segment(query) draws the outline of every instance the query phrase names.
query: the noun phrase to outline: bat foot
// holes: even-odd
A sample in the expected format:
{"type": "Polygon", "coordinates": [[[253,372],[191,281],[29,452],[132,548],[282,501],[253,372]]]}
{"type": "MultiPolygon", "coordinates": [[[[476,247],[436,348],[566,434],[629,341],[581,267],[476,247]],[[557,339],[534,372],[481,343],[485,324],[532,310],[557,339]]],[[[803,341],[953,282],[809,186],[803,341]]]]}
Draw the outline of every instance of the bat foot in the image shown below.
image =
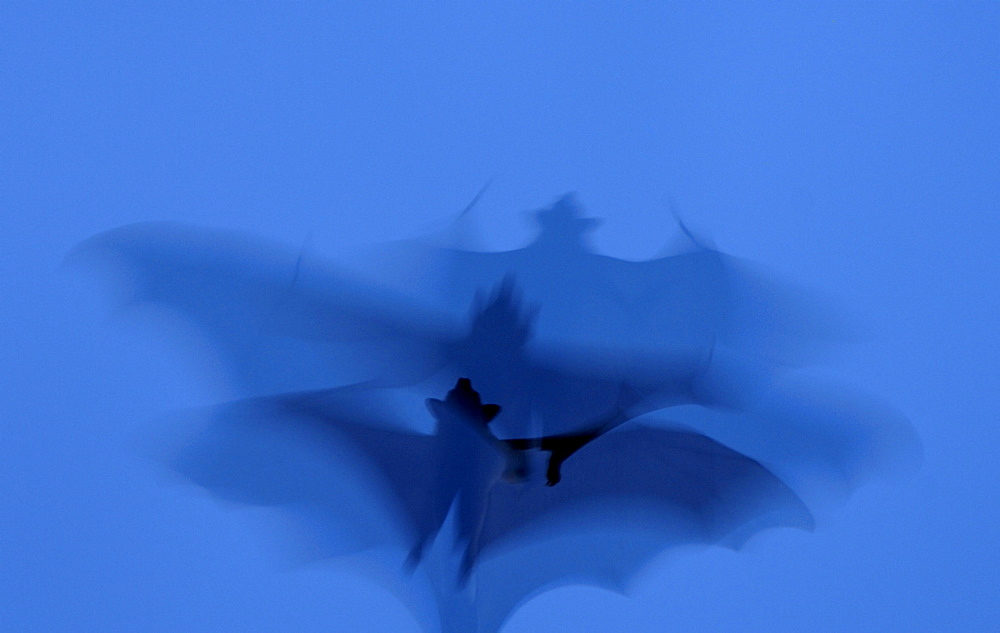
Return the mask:
{"type": "Polygon", "coordinates": [[[553,455],[550,459],[549,466],[546,473],[546,487],[553,487],[561,481],[561,471],[560,473],[561,460],[557,458],[553,455]]]}

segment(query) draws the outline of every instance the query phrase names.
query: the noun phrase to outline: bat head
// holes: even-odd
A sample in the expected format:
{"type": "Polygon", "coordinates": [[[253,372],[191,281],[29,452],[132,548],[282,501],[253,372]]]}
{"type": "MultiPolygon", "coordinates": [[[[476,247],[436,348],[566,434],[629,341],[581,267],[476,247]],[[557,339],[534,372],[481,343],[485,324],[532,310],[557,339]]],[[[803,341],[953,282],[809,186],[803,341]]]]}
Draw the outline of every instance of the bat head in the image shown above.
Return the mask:
{"type": "Polygon", "coordinates": [[[501,411],[501,406],[494,404],[482,404],[480,394],[473,389],[469,378],[459,378],[454,388],[449,391],[444,401],[432,398],[425,401],[433,416],[439,420],[455,415],[485,425],[489,424],[501,411]]]}
{"type": "Polygon", "coordinates": [[[591,231],[601,224],[601,219],[582,217],[581,207],[574,193],[567,193],[561,197],[550,207],[535,212],[535,218],[543,233],[550,236],[561,235],[567,237],[576,238],[583,234],[591,231]]]}

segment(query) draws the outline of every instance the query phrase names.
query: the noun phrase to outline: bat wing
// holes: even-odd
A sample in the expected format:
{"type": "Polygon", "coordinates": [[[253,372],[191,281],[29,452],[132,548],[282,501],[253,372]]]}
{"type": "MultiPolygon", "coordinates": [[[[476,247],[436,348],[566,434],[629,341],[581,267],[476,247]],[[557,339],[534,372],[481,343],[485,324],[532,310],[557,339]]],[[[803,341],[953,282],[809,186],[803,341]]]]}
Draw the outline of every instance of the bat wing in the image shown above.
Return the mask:
{"type": "Polygon", "coordinates": [[[632,331],[642,332],[642,345],[655,348],[709,341],[741,352],[784,363],[805,358],[816,349],[845,338],[850,328],[847,318],[833,304],[748,261],[707,246],[684,229],[687,240],[661,257],[643,261],[630,261],[604,257],[602,264],[627,311],[632,331]]]}
{"type": "Polygon", "coordinates": [[[689,348],[642,354],[634,350],[620,350],[568,343],[532,341],[534,310],[522,310],[519,290],[509,276],[495,290],[489,302],[478,301],[468,333],[448,353],[460,375],[469,378],[486,400],[503,404],[504,412],[491,426],[498,437],[505,438],[563,434],[584,430],[615,417],[627,418],[621,414],[626,410],[631,415],[680,404],[708,404],[714,392],[703,387],[706,378],[714,379],[718,372],[710,374],[706,371],[712,358],[711,349],[689,348]]]}
{"type": "Polygon", "coordinates": [[[798,496],[762,464],[701,434],[681,428],[653,428],[634,424],[622,426],[595,438],[577,436],[564,438],[570,454],[562,465],[562,480],[552,487],[533,482],[522,484],[498,484],[491,492],[480,539],[481,557],[478,569],[481,617],[492,631],[526,598],[562,584],[589,584],[622,592],[632,577],[654,557],[678,545],[715,544],[736,548],[760,530],[772,527],[813,528],[813,517],[798,496]]]}
{"type": "Polygon", "coordinates": [[[595,253],[581,246],[577,249],[557,249],[541,242],[517,250],[492,253],[442,249],[429,255],[443,261],[435,267],[444,272],[448,297],[467,304],[477,291],[492,287],[507,275],[514,275],[528,302],[543,306],[538,319],[538,336],[543,339],[639,349],[671,349],[719,344],[781,360],[797,357],[799,351],[843,336],[847,321],[833,306],[747,261],[698,244],[687,245],[659,258],[641,261],[625,260],[595,253]]]}
{"type": "MultiPolygon", "coordinates": [[[[690,430],[646,427],[638,424],[620,427],[589,441],[578,441],[582,436],[567,436],[567,444],[575,448],[562,465],[562,481],[555,486],[523,485],[503,485],[492,491],[482,535],[483,552],[518,535],[542,529],[536,527],[551,521],[563,523],[562,516],[618,504],[632,512],[619,518],[641,522],[648,519],[661,530],[660,516],[681,519],[682,533],[700,542],[715,543],[761,516],[778,511],[795,527],[811,527],[810,513],[793,491],[756,460],[732,450],[704,435],[690,430]]],[[[552,439],[542,438],[543,445],[552,439]]]]}
{"type": "MultiPolygon", "coordinates": [[[[549,344],[534,347],[526,353],[531,369],[532,383],[529,390],[537,417],[545,436],[585,433],[596,427],[607,429],[644,413],[681,405],[711,406],[721,400],[713,386],[719,381],[720,371],[708,372],[713,355],[711,349],[680,349],[654,354],[549,344]]],[[[732,380],[731,387],[735,389],[742,385],[732,380]]]]}
{"type": "MultiPolygon", "coordinates": [[[[580,421],[589,422],[613,401],[622,380],[637,390],[690,402],[690,376],[705,356],[705,350],[690,348],[636,363],[634,353],[625,363],[622,356],[558,342],[528,350],[503,343],[502,332],[491,331],[479,340],[459,339],[465,324],[403,297],[346,275],[341,270],[317,260],[304,260],[298,251],[245,234],[162,224],[132,225],[95,236],[77,248],[76,257],[99,262],[110,269],[125,305],[157,305],[185,318],[212,344],[241,396],[251,397],[369,381],[385,385],[414,385],[450,367],[435,387],[449,385],[457,376],[469,376],[491,401],[504,403],[507,413],[498,425],[514,427],[509,432],[520,435],[529,431],[524,422],[533,412],[544,419],[544,433],[571,432],[580,421]]],[[[496,256],[502,261],[498,269],[535,270],[531,248],[496,256]]],[[[556,314],[560,310],[559,295],[569,304],[571,297],[554,293],[556,314]]],[[[585,311],[578,307],[572,311],[578,316],[585,311]]]]}
{"type": "Polygon", "coordinates": [[[843,337],[847,321],[830,306],[751,264],[709,246],[680,223],[681,238],[663,257],[635,262],[596,253],[583,236],[589,221],[582,217],[570,196],[537,216],[560,219],[543,223],[538,236],[524,248],[499,252],[484,252],[412,243],[406,274],[422,267],[426,272],[424,278],[451,309],[464,309],[477,293],[489,289],[511,274],[516,278],[528,302],[543,306],[538,319],[538,335],[540,339],[647,350],[720,344],[779,361],[797,360],[801,353],[825,341],[843,337]]]}
{"type": "Polygon", "coordinates": [[[395,407],[377,390],[344,389],[245,400],[215,408],[202,431],[183,439],[179,448],[170,452],[168,466],[219,499],[246,505],[281,508],[301,522],[322,555],[336,555],[378,547],[407,548],[436,521],[440,504],[432,503],[435,438],[409,428],[395,407]]]}
{"type": "Polygon", "coordinates": [[[142,304],[160,306],[184,317],[213,345],[244,396],[255,396],[378,379],[388,382],[410,383],[433,373],[441,364],[441,345],[448,340],[455,324],[416,303],[352,278],[334,266],[315,259],[305,259],[297,250],[241,233],[152,223],[127,226],[97,235],[77,247],[70,260],[95,262],[109,272],[123,307],[142,304]]]}
{"type": "Polygon", "coordinates": [[[538,337],[554,341],[621,346],[634,332],[626,326],[629,318],[628,306],[622,301],[626,296],[616,283],[615,275],[621,271],[606,265],[620,261],[581,249],[550,248],[547,244],[535,242],[523,248],[499,252],[487,252],[428,247],[422,250],[422,265],[434,273],[429,276],[433,294],[451,310],[462,310],[480,294],[494,287],[507,277],[515,279],[528,304],[541,306],[537,320],[538,337]]]}

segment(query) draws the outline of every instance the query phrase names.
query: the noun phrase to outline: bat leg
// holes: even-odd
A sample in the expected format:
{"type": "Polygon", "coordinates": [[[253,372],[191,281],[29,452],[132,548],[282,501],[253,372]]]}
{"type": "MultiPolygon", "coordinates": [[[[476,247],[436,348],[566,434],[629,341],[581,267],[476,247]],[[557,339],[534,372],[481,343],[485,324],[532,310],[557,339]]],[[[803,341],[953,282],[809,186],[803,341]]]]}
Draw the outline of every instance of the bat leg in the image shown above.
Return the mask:
{"type": "Polygon", "coordinates": [[[525,450],[512,449],[507,453],[506,466],[501,478],[508,483],[521,483],[527,480],[530,475],[530,468],[525,450]]]}
{"type": "Polygon", "coordinates": [[[463,555],[459,570],[459,574],[457,579],[459,588],[463,589],[467,586],[475,564],[475,554],[471,553],[468,548],[463,555]]]}
{"type": "Polygon", "coordinates": [[[477,562],[480,549],[481,533],[490,499],[490,490],[499,478],[495,477],[488,482],[482,482],[477,486],[473,486],[465,490],[458,498],[459,523],[460,535],[458,544],[464,544],[457,582],[460,588],[465,588],[477,562]]]}
{"type": "Polygon", "coordinates": [[[424,557],[428,546],[436,537],[444,520],[444,515],[447,511],[447,506],[445,506],[445,513],[437,513],[440,518],[436,520],[433,527],[423,530],[410,550],[404,563],[404,570],[409,573],[413,573],[416,567],[420,564],[424,557]]]}
{"type": "Polygon", "coordinates": [[[423,558],[424,553],[427,543],[427,538],[421,538],[410,550],[404,563],[404,568],[406,572],[412,574],[423,558]]]}
{"type": "Polygon", "coordinates": [[[568,458],[585,445],[600,435],[601,431],[597,431],[571,436],[554,437],[542,442],[542,449],[550,452],[546,475],[546,485],[551,487],[561,482],[561,466],[568,458]]]}
{"type": "Polygon", "coordinates": [[[467,585],[477,562],[480,549],[480,536],[482,525],[482,520],[485,516],[485,511],[477,524],[476,530],[470,537],[464,549],[457,579],[459,588],[464,589],[467,585]]]}

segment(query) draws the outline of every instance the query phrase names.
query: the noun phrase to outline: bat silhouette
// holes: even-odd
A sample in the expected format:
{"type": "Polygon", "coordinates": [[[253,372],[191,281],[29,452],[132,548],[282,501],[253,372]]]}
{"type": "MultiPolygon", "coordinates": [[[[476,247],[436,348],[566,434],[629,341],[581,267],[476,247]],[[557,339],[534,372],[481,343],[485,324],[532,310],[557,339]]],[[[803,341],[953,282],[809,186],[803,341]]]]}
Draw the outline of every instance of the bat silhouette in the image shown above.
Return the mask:
{"type": "Polygon", "coordinates": [[[536,325],[540,339],[646,349],[716,346],[730,348],[775,362],[801,361],[810,350],[847,335],[846,319],[833,308],[744,260],[721,252],[694,234],[678,219],[681,234],[661,257],[642,261],[632,261],[595,253],[587,237],[601,222],[584,216],[575,195],[568,194],[532,214],[539,231],[525,247],[496,253],[468,250],[458,245],[436,247],[430,239],[404,241],[387,250],[392,261],[406,260],[407,266],[392,265],[383,273],[405,277],[407,285],[421,285],[452,309],[463,310],[480,289],[492,287],[507,275],[514,274],[527,302],[545,305],[536,325]]]}
{"type": "Polygon", "coordinates": [[[499,437],[523,437],[572,433],[591,420],[612,416],[623,385],[634,395],[633,414],[681,404],[725,404],[725,395],[753,382],[752,378],[727,365],[704,346],[677,347],[647,355],[633,350],[626,354],[609,348],[548,344],[533,339],[533,321],[542,310],[524,310],[511,276],[502,279],[490,298],[480,296],[473,306],[470,320],[460,320],[413,300],[346,276],[340,269],[327,265],[303,266],[298,253],[246,235],[163,225],[134,225],[94,237],[76,250],[76,257],[102,263],[124,274],[122,305],[153,304],[192,321],[215,346],[237,388],[237,396],[249,397],[359,383],[391,387],[421,386],[425,393],[442,393],[459,376],[469,377],[488,400],[504,403],[505,416],[497,425],[499,437]]]}
{"type": "MultiPolygon", "coordinates": [[[[884,430],[904,426],[879,409],[846,407],[773,386],[779,373],[742,344],[732,313],[741,310],[723,255],[706,249],[661,263],[675,279],[660,294],[676,302],[673,315],[655,308],[639,318],[644,296],[584,288],[579,275],[619,269],[620,261],[595,255],[571,240],[551,247],[546,237],[494,268],[492,255],[469,254],[463,268],[494,293],[472,299],[471,315],[464,319],[347,274],[341,269],[249,235],[149,223],[118,229],[87,240],[72,256],[110,267],[122,307],[144,304],[184,317],[211,343],[242,401],[216,409],[207,428],[170,457],[172,467],[219,497],[256,505],[283,506],[315,528],[330,554],[393,547],[433,585],[444,629],[495,631],[518,604],[539,591],[571,581],[620,590],[647,560],[676,543],[714,543],[736,546],[761,529],[774,526],[810,527],[809,510],[784,482],[792,479],[801,495],[799,471],[845,479],[852,489],[884,459],[879,452],[899,438],[884,430]],[[430,572],[424,552],[451,514],[461,558],[451,569],[474,584],[474,594],[454,584],[455,574],[430,572]],[[729,448],[698,428],[707,416],[724,416],[710,434],[717,438],[738,429],[729,448]],[[543,317],[550,332],[565,318],[569,336],[533,337],[543,317]],[[649,344],[640,350],[632,331],[649,326],[649,344]],[[529,309],[518,295],[523,286],[540,299],[529,309]],[[609,345],[620,332],[624,351],[609,345]],[[770,468],[746,455],[765,455],[770,468]],[[445,400],[427,399],[452,388],[445,400]],[[569,318],[575,292],[578,313],[569,318]],[[682,286],[697,296],[685,299],[682,286]]],[[[573,220],[573,207],[560,203],[548,220],[573,220]]],[[[611,281],[637,279],[615,273],[611,281]]]]}
{"type": "Polygon", "coordinates": [[[418,432],[394,409],[386,406],[383,388],[351,387],[298,394],[285,394],[232,404],[209,427],[170,459],[174,469],[222,498],[258,505],[283,505],[306,517],[337,552],[389,545],[406,552],[408,565],[415,566],[451,510],[455,517],[455,545],[462,552],[457,579],[431,576],[443,605],[463,598],[463,583],[472,576],[476,582],[471,601],[477,628],[449,623],[452,614],[442,613],[443,629],[495,631],[522,600],[541,590],[569,582],[590,584],[620,591],[643,566],[667,548],[683,544],[718,544],[736,548],[761,529],[776,527],[812,528],[812,515],[796,494],[760,463],[690,429],[664,425],[653,427],[610,420],[582,434],[503,441],[488,428],[504,414],[498,405],[484,404],[468,379],[460,378],[444,400],[430,398],[425,402],[436,423],[431,433],[418,432]],[[523,459],[536,450],[548,454],[547,473],[523,468],[523,459]],[[572,555],[553,556],[560,544],[573,546],[572,555]],[[514,579],[506,578],[512,564],[524,566],[514,579]],[[546,543],[548,556],[531,549],[536,543],[546,543]],[[352,532],[355,540],[345,539],[338,529],[352,532]],[[368,491],[358,496],[359,481],[368,491]],[[386,515],[393,529],[385,531],[386,515]]]}
{"type": "MultiPolygon", "coordinates": [[[[467,274],[485,279],[485,288],[496,288],[493,300],[474,296],[471,318],[462,318],[411,297],[392,292],[300,251],[243,233],[152,223],[127,226],[94,236],[75,249],[70,260],[95,264],[107,270],[121,311],[137,305],[153,306],[192,323],[216,353],[212,363],[225,369],[233,397],[249,397],[358,384],[420,388],[425,397],[445,392],[459,376],[469,377],[486,400],[503,403],[505,415],[493,425],[498,437],[511,439],[582,432],[595,420],[613,418],[623,386],[638,400],[629,406],[633,416],[667,406],[682,407],[675,417],[772,463],[801,461],[803,451],[824,466],[824,475],[853,489],[893,458],[894,446],[914,446],[912,428],[886,407],[863,405],[864,412],[853,411],[857,395],[835,388],[814,396],[812,388],[790,388],[783,368],[743,348],[734,325],[731,345],[705,343],[715,339],[682,336],[666,345],[671,328],[654,324],[643,329],[620,307],[613,318],[603,318],[583,275],[624,264],[627,271],[648,263],[625,262],[589,253],[572,234],[553,240],[572,243],[574,255],[562,260],[542,243],[538,248],[545,266],[514,267],[518,292],[514,290],[510,268],[491,264],[507,255],[471,254],[467,274]],[[569,313],[576,300],[578,306],[571,320],[608,324],[599,336],[543,337],[539,333],[551,313],[569,313]],[[517,294],[542,283],[545,291],[534,309],[522,310],[517,294]],[[596,344],[620,335],[624,341],[621,348],[596,344]],[[683,405],[706,405],[714,411],[710,417],[683,405]],[[649,344],[635,350],[636,336],[649,336],[649,344]],[[564,287],[551,281],[563,275],[564,287]]],[[[689,256],[663,258],[662,265],[674,271],[658,283],[652,274],[642,282],[677,314],[707,314],[706,322],[728,320],[727,306],[746,304],[739,298],[751,294],[741,283],[716,284],[707,271],[728,271],[726,255],[702,249],[689,256]],[[696,294],[726,298],[717,302],[688,300],[678,286],[696,294]]],[[[564,205],[549,224],[580,226],[573,207],[564,205]]],[[[795,338],[776,327],[753,330],[774,339],[795,338]]],[[[764,313],[780,314],[795,301],[774,301],[764,313]]]]}

